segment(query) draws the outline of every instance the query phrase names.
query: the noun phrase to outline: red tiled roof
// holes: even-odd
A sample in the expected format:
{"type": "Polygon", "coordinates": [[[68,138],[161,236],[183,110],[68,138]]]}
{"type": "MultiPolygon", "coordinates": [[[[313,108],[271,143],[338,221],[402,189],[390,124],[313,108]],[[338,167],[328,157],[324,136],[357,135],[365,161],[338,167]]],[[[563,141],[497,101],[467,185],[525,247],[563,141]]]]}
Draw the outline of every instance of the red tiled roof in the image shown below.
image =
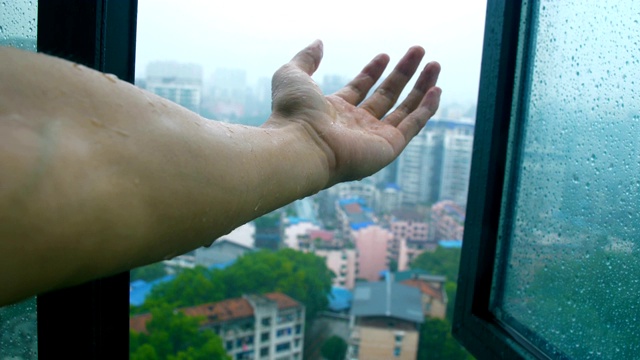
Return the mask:
{"type": "Polygon", "coordinates": [[[267,298],[273,301],[276,301],[280,310],[301,306],[301,303],[282,293],[270,293],[263,295],[267,298]]]}
{"type": "MultiPolygon", "coordinates": [[[[217,302],[207,303],[191,307],[182,308],[180,309],[186,316],[200,317],[204,317],[206,322],[222,322],[250,317],[254,316],[254,311],[247,299],[243,298],[235,298],[217,302]]],[[[276,302],[279,310],[302,306],[299,302],[282,293],[269,293],[262,295],[266,298],[276,302]]],[[[146,324],[153,317],[148,312],[147,314],[137,315],[130,318],[130,329],[139,332],[147,333],[146,324]]]]}
{"type": "Polygon", "coordinates": [[[423,280],[417,279],[410,279],[402,282],[403,284],[417,288],[424,294],[428,295],[437,300],[442,301],[443,297],[442,291],[434,288],[429,284],[423,280]]]}
{"type": "Polygon", "coordinates": [[[179,309],[185,314],[189,316],[201,316],[206,318],[208,322],[222,322],[230,320],[244,318],[253,316],[253,309],[248,301],[243,298],[235,298],[212,303],[200,304],[202,305],[179,309]]]}

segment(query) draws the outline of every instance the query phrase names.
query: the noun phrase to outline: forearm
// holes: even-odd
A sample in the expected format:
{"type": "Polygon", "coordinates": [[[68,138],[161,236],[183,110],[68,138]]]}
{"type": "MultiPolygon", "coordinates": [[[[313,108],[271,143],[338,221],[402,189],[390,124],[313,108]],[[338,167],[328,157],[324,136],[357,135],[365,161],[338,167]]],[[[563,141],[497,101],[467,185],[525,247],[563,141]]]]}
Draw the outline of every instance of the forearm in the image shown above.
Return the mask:
{"type": "Polygon", "coordinates": [[[209,121],[169,102],[122,82],[60,60],[37,55],[27,55],[4,51],[0,73],[0,146],[3,168],[0,178],[0,285],[3,289],[0,304],[31,294],[73,284],[179,254],[208,243],[245,222],[299,198],[318,191],[328,184],[327,160],[302,127],[294,124],[276,129],[252,128],[209,121]]]}

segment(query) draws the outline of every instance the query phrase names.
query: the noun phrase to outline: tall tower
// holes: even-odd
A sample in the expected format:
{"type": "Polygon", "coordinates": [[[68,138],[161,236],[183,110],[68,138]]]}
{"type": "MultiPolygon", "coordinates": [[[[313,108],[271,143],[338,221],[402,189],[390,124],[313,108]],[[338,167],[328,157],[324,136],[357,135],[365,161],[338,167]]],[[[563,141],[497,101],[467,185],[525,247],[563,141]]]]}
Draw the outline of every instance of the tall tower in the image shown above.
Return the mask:
{"type": "Polygon", "coordinates": [[[474,123],[469,119],[459,119],[461,120],[451,121],[451,125],[446,128],[443,135],[441,178],[440,183],[439,196],[438,200],[451,200],[463,207],[466,207],[474,136],[474,123]]]}

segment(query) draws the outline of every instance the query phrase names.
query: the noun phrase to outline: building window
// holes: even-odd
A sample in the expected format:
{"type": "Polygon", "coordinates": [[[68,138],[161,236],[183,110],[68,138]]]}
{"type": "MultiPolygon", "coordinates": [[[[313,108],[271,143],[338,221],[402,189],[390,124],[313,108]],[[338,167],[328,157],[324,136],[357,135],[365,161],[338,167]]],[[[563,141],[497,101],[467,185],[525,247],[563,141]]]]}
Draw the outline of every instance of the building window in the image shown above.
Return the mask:
{"type": "Polygon", "coordinates": [[[270,333],[268,332],[263,332],[261,335],[261,342],[268,341],[270,337],[270,333]]]}
{"type": "Polygon", "coordinates": [[[300,334],[301,332],[302,326],[300,325],[296,325],[295,328],[295,334],[300,334]]]}
{"type": "Polygon", "coordinates": [[[637,295],[640,285],[635,279],[640,271],[635,240],[640,230],[639,143],[640,117],[635,80],[640,49],[637,45],[638,3],[631,0],[611,2],[542,1],[489,1],[477,132],[486,135],[474,145],[474,172],[471,183],[454,328],[455,334],[471,352],[480,358],[548,358],[579,359],[595,357],[637,358],[639,330],[633,319],[637,318],[637,295]]]}
{"type": "Polygon", "coordinates": [[[399,357],[401,354],[401,347],[399,346],[395,346],[394,349],[394,357],[399,357]]]}
{"type": "Polygon", "coordinates": [[[229,351],[233,350],[233,341],[231,340],[227,341],[226,340],[226,345],[225,347],[227,351],[229,351]]]}
{"type": "Polygon", "coordinates": [[[277,353],[287,351],[291,349],[291,342],[284,342],[286,343],[277,344],[276,347],[276,351],[277,353]]]}
{"type": "Polygon", "coordinates": [[[266,347],[262,347],[260,351],[260,355],[261,357],[265,357],[269,356],[269,348],[268,346],[266,347]]]}
{"type": "Polygon", "coordinates": [[[270,326],[271,324],[271,319],[270,317],[266,317],[261,320],[262,327],[263,326],[270,326]]]}

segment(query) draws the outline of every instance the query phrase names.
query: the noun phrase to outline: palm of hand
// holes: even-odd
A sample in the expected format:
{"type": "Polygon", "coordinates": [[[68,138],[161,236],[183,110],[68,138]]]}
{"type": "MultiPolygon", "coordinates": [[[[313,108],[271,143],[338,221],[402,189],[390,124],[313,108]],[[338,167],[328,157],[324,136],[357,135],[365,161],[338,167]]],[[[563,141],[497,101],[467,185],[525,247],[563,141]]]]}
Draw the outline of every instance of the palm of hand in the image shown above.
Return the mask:
{"type": "Polygon", "coordinates": [[[389,76],[366,101],[365,96],[381,75],[389,61],[386,55],[378,55],[345,87],[332,95],[324,96],[311,77],[319,65],[322,55],[322,43],[316,42],[295,56],[291,61],[276,72],[273,79],[273,106],[274,116],[264,125],[271,126],[280,126],[293,122],[302,124],[326,154],[329,161],[330,185],[342,181],[358,179],[378,171],[395,159],[409,142],[420,130],[437,109],[441,90],[435,86],[440,66],[436,63],[427,64],[411,92],[398,108],[381,120],[393,106],[402,90],[417,68],[424,52],[420,47],[411,48],[389,76]]]}

